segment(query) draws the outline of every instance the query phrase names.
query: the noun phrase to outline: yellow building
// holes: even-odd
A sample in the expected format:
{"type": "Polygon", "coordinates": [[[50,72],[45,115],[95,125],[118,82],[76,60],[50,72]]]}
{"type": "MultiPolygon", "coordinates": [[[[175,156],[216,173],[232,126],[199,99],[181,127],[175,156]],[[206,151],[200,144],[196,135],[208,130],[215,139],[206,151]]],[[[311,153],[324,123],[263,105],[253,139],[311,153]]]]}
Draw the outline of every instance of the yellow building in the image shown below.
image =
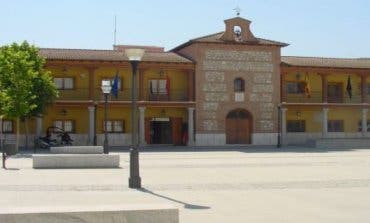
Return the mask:
{"type": "MultiPolygon", "coordinates": [[[[284,43],[255,37],[250,28],[251,21],[238,17],[225,20],[225,31],[190,40],[168,52],[159,47],[116,45],[113,50],[55,49],[41,49],[39,53],[47,59],[46,68],[51,71],[54,81],[60,92],[60,96],[42,117],[36,118],[29,123],[30,145],[34,137],[44,135],[48,127],[55,126],[70,132],[75,144],[102,144],[104,137],[104,96],[101,89],[102,81],[112,82],[118,76],[118,96],[109,95],[107,128],[110,146],[131,145],[131,102],[132,70],[128,59],[124,53],[126,49],[139,48],[146,50],[144,56],[138,67],[138,125],[139,141],[141,145],[156,144],[191,145],[203,146],[233,144],[276,145],[279,138],[283,144],[305,144],[325,139],[351,138],[366,139],[370,136],[370,116],[368,111],[370,104],[370,59],[349,59],[309,57],[289,57],[281,56],[281,48],[289,45],[284,43]]],[[[15,130],[11,120],[5,120],[2,125],[7,138],[11,138],[15,130]]],[[[26,132],[23,124],[21,131],[26,132]]]]}

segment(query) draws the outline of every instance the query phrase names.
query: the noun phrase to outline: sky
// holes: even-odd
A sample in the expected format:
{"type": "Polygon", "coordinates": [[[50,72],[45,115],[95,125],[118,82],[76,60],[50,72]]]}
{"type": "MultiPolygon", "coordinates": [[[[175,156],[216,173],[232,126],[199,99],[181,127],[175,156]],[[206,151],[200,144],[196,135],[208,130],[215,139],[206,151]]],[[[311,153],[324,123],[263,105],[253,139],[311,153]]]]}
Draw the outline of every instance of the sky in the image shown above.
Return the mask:
{"type": "Polygon", "coordinates": [[[224,31],[224,20],[237,16],[234,10],[238,6],[241,10],[241,17],[252,21],[251,29],[256,37],[284,42],[291,45],[282,49],[282,55],[289,56],[306,56],[352,58],[357,57],[370,57],[370,0],[215,0],[97,0],[0,0],[0,45],[8,44],[25,40],[40,47],[57,48],[102,49],[112,49],[114,37],[114,17],[117,17],[117,44],[148,45],[161,46],[169,50],[191,39],[206,35],[224,31]]]}

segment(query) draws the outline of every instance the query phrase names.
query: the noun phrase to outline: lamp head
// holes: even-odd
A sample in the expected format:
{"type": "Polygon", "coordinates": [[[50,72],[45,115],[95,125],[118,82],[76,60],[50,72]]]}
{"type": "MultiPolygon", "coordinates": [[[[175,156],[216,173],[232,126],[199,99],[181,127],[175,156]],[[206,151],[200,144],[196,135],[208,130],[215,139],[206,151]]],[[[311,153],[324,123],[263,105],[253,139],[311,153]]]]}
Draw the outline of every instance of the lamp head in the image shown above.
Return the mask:
{"type": "Polygon", "coordinates": [[[103,93],[106,94],[110,94],[112,88],[111,83],[109,80],[104,80],[103,79],[101,88],[103,93]]]}
{"type": "Polygon", "coordinates": [[[145,50],[143,49],[126,49],[125,52],[126,56],[128,57],[129,61],[141,61],[142,57],[144,56],[145,50]]]}

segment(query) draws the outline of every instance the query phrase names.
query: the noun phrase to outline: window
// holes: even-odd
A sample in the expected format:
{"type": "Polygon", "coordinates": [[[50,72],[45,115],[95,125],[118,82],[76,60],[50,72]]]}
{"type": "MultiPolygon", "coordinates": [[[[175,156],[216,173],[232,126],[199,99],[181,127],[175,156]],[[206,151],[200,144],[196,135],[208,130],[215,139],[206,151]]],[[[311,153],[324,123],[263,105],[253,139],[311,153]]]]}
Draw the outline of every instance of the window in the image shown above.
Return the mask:
{"type": "Polygon", "coordinates": [[[10,120],[3,120],[2,123],[2,132],[5,133],[13,133],[13,122],[10,120]]]}
{"type": "Polygon", "coordinates": [[[236,78],[234,81],[234,92],[244,92],[245,90],[244,85],[245,87],[244,80],[241,78],[236,78]]]}
{"type": "MultiPolygon", "coordinates": [[[[358,131],[361,132],[362,130],[362,123],[361,119],[358,123],[358,131]]],[[[367,132],[370,132],[370,120],[367,120],[367,132]]]]}
{"type": "Polygon", "coordinates": [[[169,92],[169,80],[167,79],[155,79],[153,80],[149,80],[149,85],[151,95],[152,94],[168,94],[169,92]]]}
{"type": "Polygon", "coordinates": [[[304,89],[305,87],[305,83],[303,82],[287,82],[286,85],[286,89],[288,94],[301,94],[305,93],[304,89]]]}
{"type": "Polygon", "coordinates": [[[344,132],[344,121],[342,120],[329,120],[328,123],[328,132],[344,132]]]}
{"type": "Polygon", "coordinates": [[[68,89],[73,89],[74,87],[74,79],[70,77],[55,77],[54,80],[55,86],[56,84],[57,89],[63,90],[68,89]]]}
{"type": "MultiPolygon", "coordinates": [[[[110,85],[113,86],[114,81],[115,77],[111,78],[106,78],[102,79],[101,84],[105,81],[111,82],[110,83],[110,85]]],[[[118,77],[118,82],[117,87],[118,85],[118,90],[121,90],[122,88],[122,82],[120,77],[118,77]]]]}
{"type": "Polygon", "coordinates": [[[305,132],[305,120],[288,120],[287,123],[287,132],[305,132]]]}
{"type": "Polygon", "coordinates": [[[70,133],[75,131],[75,122],[72,120],[56,120],[53,122],[53,126],[61,129],[65,131],[65,132],[69,132],[70,133]]]}
{"type": "MultiPolygon", "coordinates": [[[[125,132],[125,124],[123,120],[108,120],[107,123],[107,132],[114,133],[121,133],[125,132]]],[[[105,128],[105,122],[103,122],[104,126],[103,128],[105,128]]]]}

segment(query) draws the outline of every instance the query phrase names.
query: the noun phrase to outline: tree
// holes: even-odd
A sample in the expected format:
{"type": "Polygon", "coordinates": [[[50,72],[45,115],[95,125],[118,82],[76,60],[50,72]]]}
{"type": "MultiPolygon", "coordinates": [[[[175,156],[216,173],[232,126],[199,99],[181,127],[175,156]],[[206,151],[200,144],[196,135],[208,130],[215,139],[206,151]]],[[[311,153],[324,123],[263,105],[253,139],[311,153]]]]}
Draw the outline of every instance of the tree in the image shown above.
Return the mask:
{"type": "Polygon", "coordinates": [[[57,90],[51,78],[50,73],[44,69],[45,59],[40,56],[38,48],[32,45],[29,45],[26,41],[21,44],[14,43],[10,45],[2,46],[0,50],[0,114],[2,114],[7,118],[15,119],[17,132],[16,137],[16,148],[18,148],[19,142],[19,122],[21,118],[26,119],[41,114],[45,111],[46,106],[56,98],[58,94],[57,90]]]}

